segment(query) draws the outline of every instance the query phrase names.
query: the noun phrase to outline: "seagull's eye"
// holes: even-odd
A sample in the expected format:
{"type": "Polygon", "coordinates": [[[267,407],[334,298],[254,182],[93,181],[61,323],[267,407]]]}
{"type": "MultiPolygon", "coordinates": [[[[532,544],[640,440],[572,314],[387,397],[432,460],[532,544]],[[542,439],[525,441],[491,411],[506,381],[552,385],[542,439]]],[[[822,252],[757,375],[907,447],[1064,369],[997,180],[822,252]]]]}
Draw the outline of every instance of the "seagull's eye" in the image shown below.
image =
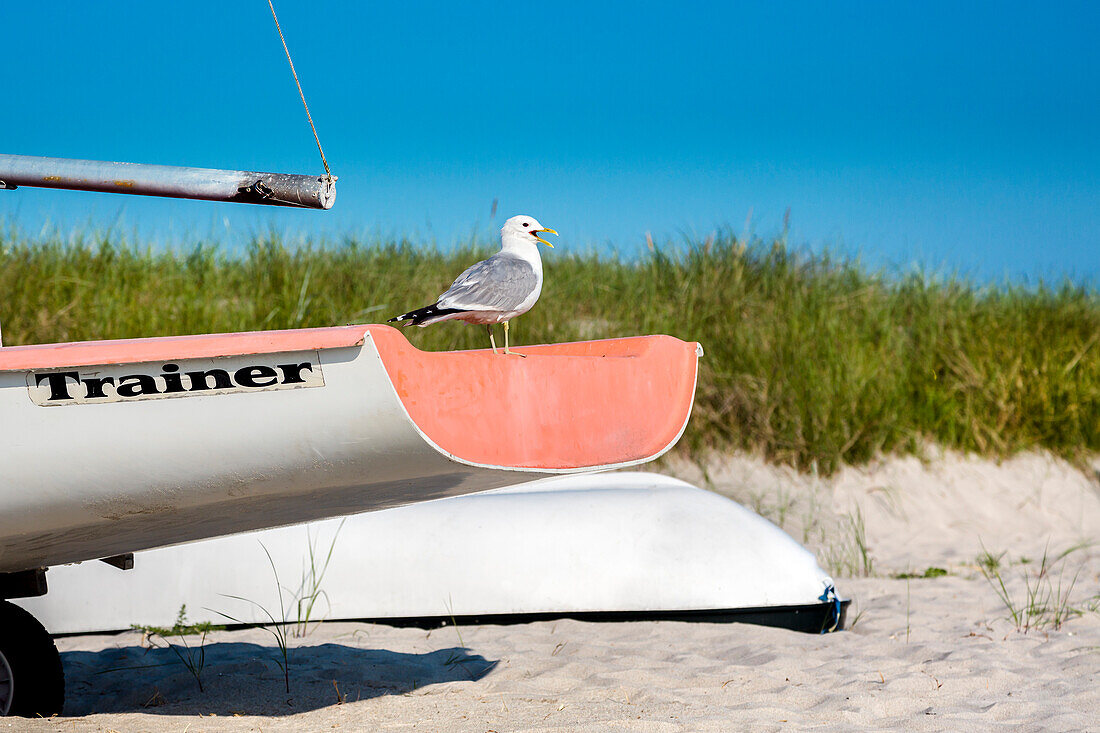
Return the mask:
{"type": "Polygon", "coordinates": [[[525,228],[529,226],[529,223],[525,222],[521,225],[525,228]]]}

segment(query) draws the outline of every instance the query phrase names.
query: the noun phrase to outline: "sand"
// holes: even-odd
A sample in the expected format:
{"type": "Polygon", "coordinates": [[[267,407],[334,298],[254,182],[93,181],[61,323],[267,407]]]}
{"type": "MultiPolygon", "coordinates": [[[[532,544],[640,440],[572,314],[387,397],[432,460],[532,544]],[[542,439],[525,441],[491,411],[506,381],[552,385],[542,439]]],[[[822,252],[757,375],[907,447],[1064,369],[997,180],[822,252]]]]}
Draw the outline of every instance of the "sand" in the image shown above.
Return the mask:
{"type": "Polygon", "coordinates": [[[280,654],[271,634],[261,628],[214,633],[205,641],[204,692],[170,650],[146,648],[139,633],[58,638],[69,686],[65,716],[48,721],[0,719],[0,730],[129,731],[315,731],[348,730],[563,731],[600,730],[667,731],[822,729],[982,730],[1009,725],[1035,730],[1100,730],[1100,614],[1095,610],[1100,590],[1100,554],[1094,546],[1074,550],[1037,581],[1041,556],[1100,539],[1100,463],[1081,469],[1041,454],[1024,455],[1001,464],[940,453],[927,460],[889,459],[862,469],[849,468],[826,480],[771,466],[748,456],[717,457],[701,465],[668,461],[662,469],[753,505],[847,574],[837,573],[838,589],[853,600],[849,631],[821,636],[743,625],[666,622],[592,623],[564,620],[505,626],[463,626],[428,631],[349,622],[324,623],[305,638],[290,638],[290,694],[285,691],[280,654]],[[983,549],[999,560],[1011,599],[1022,606],[1025,574],[1056,598],[1075,580],[1067,604],[1082,613],[1070,613],[1058,629],[1045,613],[1020,630],[976,563],[983,549]],[[931,567],[947,571],[940,577],[903,578],[898,574],[923,574],[931,567]]]}

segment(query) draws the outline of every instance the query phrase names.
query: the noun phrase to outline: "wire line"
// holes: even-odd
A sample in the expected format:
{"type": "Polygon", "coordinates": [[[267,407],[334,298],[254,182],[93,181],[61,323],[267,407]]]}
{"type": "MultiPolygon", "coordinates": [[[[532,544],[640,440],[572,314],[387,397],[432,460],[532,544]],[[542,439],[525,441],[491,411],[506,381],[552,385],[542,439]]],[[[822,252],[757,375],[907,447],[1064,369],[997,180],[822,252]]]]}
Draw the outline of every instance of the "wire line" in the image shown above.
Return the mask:
{"type": "Polygon", "coordinates": [[[275,24],[286,55],[304,107],[320,154],[327,177],[332,180],[332,175],[322,147],[297,74],[284,36],[280,26],[272,0],[268,0],[275,24]]]}

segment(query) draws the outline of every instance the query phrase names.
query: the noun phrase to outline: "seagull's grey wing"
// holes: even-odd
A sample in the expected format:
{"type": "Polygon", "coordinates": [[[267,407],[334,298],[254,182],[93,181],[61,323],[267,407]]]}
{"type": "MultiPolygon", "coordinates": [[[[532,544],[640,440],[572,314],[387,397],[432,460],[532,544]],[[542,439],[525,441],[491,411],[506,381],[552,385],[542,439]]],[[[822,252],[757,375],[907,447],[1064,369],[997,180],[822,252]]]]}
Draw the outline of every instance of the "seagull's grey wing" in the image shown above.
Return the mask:
{"type": "Polygon", "coordinates": [[[513,256],[499,254],[477,263],[463,272],[440,298],[438,304],[440,308],[455,308],[463,310],[490,310],[509,311],[518,308],[538,286],[538,279],[534,269],[528,262],[513,256]]]}

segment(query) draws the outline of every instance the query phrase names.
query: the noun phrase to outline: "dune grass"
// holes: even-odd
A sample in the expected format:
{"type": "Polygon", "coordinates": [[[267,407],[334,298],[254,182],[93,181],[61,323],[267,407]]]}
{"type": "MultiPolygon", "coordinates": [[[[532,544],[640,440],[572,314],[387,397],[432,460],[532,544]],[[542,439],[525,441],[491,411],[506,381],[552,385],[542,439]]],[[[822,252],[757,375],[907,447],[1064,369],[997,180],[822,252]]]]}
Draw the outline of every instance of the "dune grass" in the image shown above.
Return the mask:
{"type": "MultiPolygon", "coordinates": [[[[842,462],[859,464],[880,452],[917,452],[930,440],[952,449],[997,456],[1040,446],[1073,460],[1100,449],[1100,296],[1095,289],[1078,285],[980,287],[959,278],[872,273],[855,261],[794,251],[781,240],[742,242],[727,232],[702,243],[671,244],[633,260],[545,251],[547,286],[536,309],[512,323],[515,343],[537,343],[665,332],[704,345],[696,408],[680,450],[743,448],[758,451],[772,460],[829,473],[842,462]]],[[[5,345],[78,340],[379,322],[405,309],[430,303],[461,269],[492,249],[474,246],[445,252],[402,241],[286,245],[277,235],[257,237],[237,256],[209,244],[174,250],[145,248],[100,235],[37,238],[0,233],[0,317],[5,345]]],[[[406,332],[415,346],[433,350],[484,347],[485,331],[454,322],[406,332]]]]}
{"type": "Polygon", "coordinates": [[[1084,566],[1079,565],[1071,572],[1067,558],[1087,549],[1089,545],[1079,544],[1053,555],[1047,546],[1037,564],[1020,559],[1022,588],[1017,584],[1007,583],[1002,568],[1002,561],[1007,553],[993,554],[984,548],[978,559],[979,570],[1000,599],[1017,631],[1025,633],[1032,629],[1039,630],[1050,628],[1057,630],[1069,619],[1095,609],[1100,593],[1082,601],[1075,598],[1073,592],[1084,566]]]}

